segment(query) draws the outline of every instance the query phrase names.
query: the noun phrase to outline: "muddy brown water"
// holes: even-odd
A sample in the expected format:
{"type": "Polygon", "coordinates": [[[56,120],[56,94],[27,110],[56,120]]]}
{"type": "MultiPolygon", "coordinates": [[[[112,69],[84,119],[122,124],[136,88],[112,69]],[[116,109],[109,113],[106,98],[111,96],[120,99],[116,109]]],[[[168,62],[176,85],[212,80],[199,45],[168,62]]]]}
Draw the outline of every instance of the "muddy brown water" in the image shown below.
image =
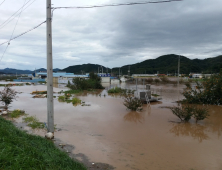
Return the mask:
{"type": "MultiPolygon", "coordinates": [[[[98,162],[110,164],[118,170],[191,170],[222,170],[222,138],[221,134],[222,128],[222,107],[218,106],[208,106],[210,113],[209,118],[196,124],[193,119],[188,123],[180,123],[179,119],[173,115],[169,109],[164,106],[172,106],[176,105],[175,101],[182,98],[180,93],[184,87],[182,84],[179,88],[172,85],[151,85],[152,93],[160,94],[162,98],[161,102],[152,103],[150,107],[143,105],[144,110],[141,113],[128,111],[123,104],[123,98],[117,95],[109,96],[105,90],[90,94],[78,95],[81,100],[92,106],[74,106],[70,104],[58,102],[57,98],[54,99],[55,121],[56,127],[62,130],[55,132],[55,137],[67,144],[75,146],[73,154],[85,154],[91,162],[98,162]]],[[[42,122],[47,122],[46,98],[37,99],[32,98],[31,92],[37,90],[47,90],[45,85],[19,86],[13,88],[20,92],[19,97],[11,105],[11,109],[23,109],[30,115],[35,116],[42,122]]],[[[132,89],[135,89],[135,84],[127,84],[112,84],[111,86],[119,86],[132,89]]],[[[55,93],[66,88],[61,85],[54,88],[55,93]]],[[[34,131],[33,133],[44,135],[45,131],[34,131]]],[[[107,89],[111,87],[109,84],[103,84],[107,89]]],[[[139,84],[137,88],[144,88],[143,84],[139,84]]],[[[21,122],[21,119],[16,120],[21,122]]]]}

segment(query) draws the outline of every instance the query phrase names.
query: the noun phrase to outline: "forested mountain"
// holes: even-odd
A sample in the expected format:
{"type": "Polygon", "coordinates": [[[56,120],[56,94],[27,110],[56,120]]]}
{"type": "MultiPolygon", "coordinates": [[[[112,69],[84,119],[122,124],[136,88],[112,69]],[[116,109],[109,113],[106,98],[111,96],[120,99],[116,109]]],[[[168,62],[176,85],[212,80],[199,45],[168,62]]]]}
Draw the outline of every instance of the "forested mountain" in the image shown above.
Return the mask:
{"type": "Polygon", "coordinates": [[[99,72],[102,72],[102,67],[103,69],[104,74],[107,70],[107,68],[103,66],[96,64],[84,64],[82,65],[78,65],[70,66],[60,71],[63,71],[76,74],[80,74],[84,73],[82,74],[86,73],[95,72],[97,73],[98,71],[98,67],[100,70],[99,72]]]}
{"type": "MultiPolygon", "coordinates": [[[[172,74],[177,73],[178,67],[178,60],[179,56],[174,54],[171,54],[167,55],[161,56],[155,59],[149,59],[139,63],[128,65],[122,66],[120,69],[121,74],[125,74],[124,75],[128,74],[128,70],[130,66],[130,74],[156,74],[157,72],[160,74],[168,74],[166,73],[172,74]]],[[[192,60],[186,57],[182,56],[180,56],[180,73],[184,74],[195,73],[218,73],[222,67],[222,55],[212,58],[202,59],[204,60],[198,59],[194,59],[192,60]]],[[[103,73],[109,72],[110,73],[111,72],[110,68],[107,68],[103,66],[96,64],[84,64],[82,65],[76,65],[70,66],[61,70],[59,69],[52,69],[56,72],[59,71],[63,71],[72,73],[77,74],[83,74],[93,72],[98,72],[98,67],[101,74],[102,70],[103,67],[103,73]]],[[[8,68],[4,69],[0,69],[0,73],[1,72],[8,74],[30,74],[35,72],[33,69],[33,71],[27,70],[20,70],[8,68]]],[[[112,73],[119,74],[119,67],[117,68],[112,68],[112,73]]],[[[36,72],[43,71],[47,71],[46,70],[45,68],[41,68],[36,70],[36,72]]]]}
{"type": "MultiPolygon", "coordinates": [[[[130,72],[131,74],[148,73],[155,73],[159,72],[161,74],[165,74],[169,73],[174,74],[178,69],[178,60],[179,56],[178,55],[170,54],[171,55],[167,55],[161,56],[155,59],[151,59],[143,61],[143,62],[130,65],[130,72]]],[[[191,73],[215,73],[219,72],[220,68],[222,68],[222,56],[220,56],[212,58],[202,59],[204,60],[198,59],[194,59],[192,60],[186,57],[182,56],[180,56],[180,73],[186,74],[191,73]]],[[[127,74],[129,64],[125,66],[121,67],[123,74],[127,74]]],[[[118,68],[113,68],[114,72],[118,72],[118,68]]]]}
{"type": "MultiPolygon", "coordinates": [[[[38,72],[43,72],[48,71],[44,68],[42,68],[31,71],[32,70],[21,70],[10,68],[6,68],[4,69],[0,69],[0,72],[2,72],[2,74],[31,74],[35,72],[35,71],[38,72]]],[[[53,71],[58,72],[56,71],[60,71],[60,69],[56,68],[57,69],[53,69],[53,71]]]]}
{"type": "MultiPolygon", "coordinates": [[[[178,61],[179,55],[170,54],[168,55],[161,56],[155,59],[151,59],[138,63],[135,64],[122,66],[120,69],[121,73],[125,75],[126,74],[128,73],[129,65],[130,67],[130,74],[156,74],[157,72],[160,74],[165,74],[169,73],[174,74],[178,69],[178,61]]],[[[220,56],[212,58],[202,59],[204,60],[198,59],[194,59],[192,60],[186,57],[182,56],[180,56],[180,73],[184,74],[195,73],[215,73],[219,72],[220,68],[222,68],[222,56],[220,56]]],[[[81,70],[85,73],[94,72],[98,72],[98,68],[99,66],[101,71],[101,66],[96,64],[84,64],[82,65],[78,65],[70,66],[62,70],[63,71],[70,72],[76,74],[82,74],[81,70]]],[[[112,68],[112,73],[118,74],[119,72],[119,68],[112,68]]],[[[104,74],[107,70],[108,69],[104,67],[103,68],[103,69],[104,74]]],[[[108,68],[110,70],[107,72],[111,73],[110,68],[108,68]]]]}

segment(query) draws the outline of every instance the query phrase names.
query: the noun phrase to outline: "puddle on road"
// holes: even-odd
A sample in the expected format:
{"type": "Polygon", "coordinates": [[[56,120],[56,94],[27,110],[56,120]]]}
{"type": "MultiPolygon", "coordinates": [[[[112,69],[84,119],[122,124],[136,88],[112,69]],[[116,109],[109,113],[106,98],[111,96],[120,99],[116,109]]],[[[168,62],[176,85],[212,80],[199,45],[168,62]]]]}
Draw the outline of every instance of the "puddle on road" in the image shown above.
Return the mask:
{"type": "MultiPolygon", "coordinates": [[[[209,106],[210,114],[209,118],[196,124],[193,119],[188,123],[179,123],[179,119],[173,115],[169,109],[161,107],[176,105],[175,101],[182,96],[178,93],[178,89],[171,85],[150,86],[155,93],[160,93],[163,99],[162,102],[152,103],[150,107],[143,105],[144,110],[140,113],[128,111],[123,104],[123,99],[118,96],[108,96],[106,91],[89,94],[88,92],[78,96],[81,100],[92,105],[87,107],[79,106],[74,107],[72,104],[58,102],[58,98],[54,98],[55,124],[62,130],[55,132],[55,136],[65,143],[75,146],[74,154],[82,153],[87,155],[91,162],[98,162],[107,163],[113,166],[118,170],[145,170],[149,169],[156,170],[214,170],[218,170],[222,169],[222,139],[221,135],[222,127],[222,107],[216,106],[209,106]]],[[[23,93],[19,94],[19,98],[12,103],[12,109],[24,109],[31,116],[35,116],[42,122],[47,122],[46,98],[36,99],[31,98],[31,92],[37,90],[46,90],[46,86],[42,85],[30,86],[12,87],[23,93]]],[[[119,86],[134,89],[135,85],[123,83],[119,86]]],[[[55,93],[61,91],[61,88],[54,88],[55,93]]],[[[179,91],[181,92],[184,86],[180,85],[179,91]]],[[[141,84],[137,88],[144,88],[141,84]]]]}

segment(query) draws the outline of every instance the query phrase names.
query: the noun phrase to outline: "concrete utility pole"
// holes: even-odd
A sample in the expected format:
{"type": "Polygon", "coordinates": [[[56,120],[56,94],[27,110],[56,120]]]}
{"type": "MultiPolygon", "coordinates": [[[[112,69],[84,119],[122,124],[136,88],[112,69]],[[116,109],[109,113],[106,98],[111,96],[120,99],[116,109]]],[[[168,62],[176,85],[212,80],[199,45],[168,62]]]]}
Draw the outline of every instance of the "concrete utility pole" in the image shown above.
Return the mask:
{"type": "Polygon", "coordinates": [[[52,22],[51,13],[51,0],[46,0],[46,8],[47,18],[46,16],[47,25],[46,29],[47,29],[46,33],[47,39],[47,129],[48,127],[47,131],[50,132],[54,133],[54,112],[53,95],[53,72],[52,55],[52,30],[51,26],[52,22]]]}

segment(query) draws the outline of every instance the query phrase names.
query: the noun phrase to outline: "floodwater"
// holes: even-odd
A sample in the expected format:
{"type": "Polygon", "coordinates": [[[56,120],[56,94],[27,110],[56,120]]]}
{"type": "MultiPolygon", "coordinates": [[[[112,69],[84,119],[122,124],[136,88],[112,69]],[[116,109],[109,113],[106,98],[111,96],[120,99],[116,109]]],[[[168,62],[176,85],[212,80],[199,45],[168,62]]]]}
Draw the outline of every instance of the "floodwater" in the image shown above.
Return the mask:
{"type": "MultiPolygon", "coordinates": [[[[110,164],[118,170],[214,170],[222,170],[222,138],[221,134],[222,128],[222,107],[218,106],[208,106],[210,117],[207,119],[196,124],[193,119],[188,123],[180,123],[179,119],[170,112],[165,106],[177,106],[176,100],[183,98],[181,94],[184,87],[183,84],[179,87],[171,85],[151,85],[153,93],[161,95],[162,102],[151,103],[150,107],[144,104],[142,112],[134,112],[127,110],[123,104],[123,98],[117,95],[108,95],[106,90],[96,92],[96,93],[78,95],[79,98],[92,106],[74,106],[70,103],[60,103],[56,97],[54,100],[54,114],[56,127],[63,130],[55,132],[55,137],[68,144],[75,146],[73,153],[77,154],[80,153],[85,154],[91,162],[98,162],[110,164]]],[[[13,88],[22,93],[19,96],[11,105],[13,109],[23,109],[30,115],[35,115],[41,122],[47,122],[46,98],[32,98],[31,92],[37,90],[47,90],[45,85],[19,86],[13,88]]],[[[136,88],[135,84],[122,83],[121,85],[115,84],[110,86],[118,86],[132,89],[136,88]]],[[[65,86],[58,85],[54,89],[55,93],[65,89],[65,86]]],[[[144,89],[143,84],[138,84],[137,89],[144,89]]],[[[110,88],[109,84],[104,84],[105,88],[110,88]]],[[[36,132],[38,134],[45,134],[36,132]]]]}

